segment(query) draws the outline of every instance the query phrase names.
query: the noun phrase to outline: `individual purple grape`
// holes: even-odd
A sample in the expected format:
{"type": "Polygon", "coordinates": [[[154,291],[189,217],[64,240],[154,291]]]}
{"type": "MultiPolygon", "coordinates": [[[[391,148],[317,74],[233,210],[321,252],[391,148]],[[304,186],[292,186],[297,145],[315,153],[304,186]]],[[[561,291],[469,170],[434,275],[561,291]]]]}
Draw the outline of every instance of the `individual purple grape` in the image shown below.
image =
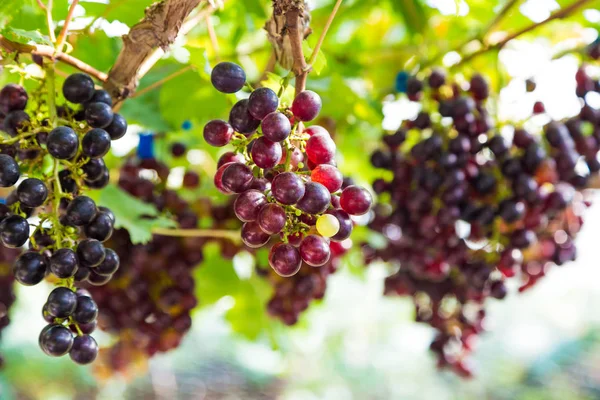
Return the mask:
{"type": "Polygon", "coordinates": [[[263,169],[268,169],[276,166],[282,158],[283,153],[281,145],[279,142],[272,142],[264,137],[260,137],[253,142],[251,153],[252,160],[257,166],[263,169]]]}
{"type": "Polygon", "coordinates": [[[246,222],[255,221],[258,217],[259,212],[261,209],[267,202],[266,196],[258,190],[250,189],[240,194],[235,201],[233,209],[236,215],[242,222],[246,222]]]}
{"type": "Polygon", "coordinates": [[[223,171],[221,181],[222,179],[222,186],[230,192],[237,193],[241,193],[249,189],[254,178],[251,169],[247,165],[240,163],[233,163],[227,166],[223,171]]]}
{"type": "Polygon", "coordinates": [[[22,86],[14,84],[7,84],[0,92],[0,113],[5,115],[13,111],[19,110],[23,110],[26,108],[28,97],[26,90],[22,86]]]}
{"type": "Polygon", "coordinates": [[[288,137],[291,132],[291,125],[290,121],[287,116],[280,112],[273,112],[269,114],[262,120],[261,127],[262,132],[265,138],[273,142],[279,142],[284,140],[288,137]]]}
{"type": "Polygon", "coordinates": [[[365,188],[354,186],[349,186],[343,190],[340,199],[340,204],[343,210],[352,215],[362,215],[368,212],[372,203],[372,196],[365,188]]]}
{"type": "Polygon", "coordinates": [[[243,134],[248,135],[254,132],[258,128],[260,124],[260,120],[254,118],[250,113],[248,109],[248,99],[244,99],[237,102],[232,108],[230,112],[229,119],[229,123],[233,128],[236,131],[243,134]]]}
{"type": "Polygon", "coordinates": [[[78,336],[73,340],[73,343],[69,353],[70,358],[76,363],[82,365],[89,364],[93,362],[96,358],[98,354],[98,347],[97,343],[94,338],[88,335],[84,335],[78,336]]]}
{"type": "Polygon", "coordinates": [[[335,144],[329,135],[320,134],[311,136],[306,145],[306,153],[310,161],[318,165],[331,163],[335,158],[336,145],[335,144]]]}
{"type": "Polygon", "coordinates": [[[289,244],[281,243],[276,243],[271,249],[269,255],[269,263],[275,272],[281,276],[286,277],[293,276],[300,270],[302,263],[302,259],[297,248],[289,244]]]}
{"type": "Polygon", "coordinates": [[[263,231],[255,220],[251,222],[247,222],[243,224],[241,232],[241,236],[243,243],[247,246],[251,248],[258,248],[263,246],[267,244],[271,236],[263,231]]]}
{"type": "Polygon", "coordinates": [[[71,349],[73,345],[73,335],[69,329],[61,325],[56,324],[52,324],[45,327],[41,332],[39,339],[40,348],[48,355],[56,357],[62,356],[68,353],[71,349]]]}
{"type": "Polygon", "coordinates": [[[305,185],[301,178],[292,172],[285,172],[278,175],[273,179],[271,188],[274,198],[279,202],[285,205],[292,205],[297,203],[305,194],[305,185]]]}
{"type": "Polygon", "coordinates": [[[316,93],[309,90],[305,90],[297,95],[294,100],[292,104],[291,110],[294,115],[298,120],[306,122],[306,121],[310,121],[316,118],[320,111],[322,106],[322,102],[320,96],[316,93]]]}
{"type": "Polygon", "coordinates": [[[272,89],[265,87],[261,87],[252,92],[248,100],[248,110],[253,117],[259,120],[263,120],[267,115],[276,111],[279,105],[279,99],[276,93],[272,89]]]}
{"type": "Polygon", "coordinates": [[[206,142],[212,146],[218,147],[222,147],[229,143],[234,133],[234,131],[231,125],[225,121],[221,120],[212,120],[206,124],[203,131],[203,135],[206,142]]]}
{"type": "Polygon", "coordinates": [[[337,209],[326,212],[332,215],[339,221],[339,229],[338,233],[331,237],[331,240],[338,242],[340,242],[349,238],[352,232],[353,228],[353,223],[348,213],[340,209],[337,209]]]}
{"type": "Polygon", "coordinates": [[[211,75],[211,82],[218,91],[225,93],[235,93],[242,89],[246,82],[246,75],[243,69],[237,64],[230,62],[221,62],[213,68],[211,75]]]}
{"type": "Polygon", "coordinates": [[[262,231],[270,235],[276,234],[281,232],[285,226],[287,217],[284,209],[280,205],[273,203],[266,203],[260,210],[257,219],[257,221],[262,231]]]}
{"type": "Polygon", "coordinates": [[[317,235],[309,235],[303,239],[299,248],[299,251],[303,261],[309,265],[315,267],[319,267],[324,265],[329,261],[331,254],[329,245],[326,239],[317,235]]]}
{"type": "Polygon", "coordinates": [[[331,203],[331,196],[329,190],[323,185],[317,182],[309,182],[305,184],[305,195],[297,202],[296,207],[307,214],[315,215],[325,212],[331,203]]]}

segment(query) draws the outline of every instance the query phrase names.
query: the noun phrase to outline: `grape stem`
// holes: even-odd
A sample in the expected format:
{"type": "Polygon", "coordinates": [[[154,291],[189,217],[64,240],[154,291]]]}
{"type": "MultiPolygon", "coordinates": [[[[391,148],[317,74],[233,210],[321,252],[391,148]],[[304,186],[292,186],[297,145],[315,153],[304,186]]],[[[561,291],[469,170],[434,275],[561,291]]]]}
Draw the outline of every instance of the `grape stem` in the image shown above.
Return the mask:
{"type": "Polygon", "coordinates": [[[337,0],[336,4],[335,4],[333,9],[329,16],[324,28],[312,53],[310,58],[308,62],[309,66],[312,66],[316,60],[321,47],[323,43],[329,29],[340,7],[343,0],[337,0]]]}
{"type": "Polygon", "coordinates": [[[56,48],[57,52],[61,53],[67,36],[68,30],[69,25],[73,17],[74,12],[79,0],[73,0],[70,7],[62,29],[57,39],[56,48]]]}
{"type": "Polygon", "coordinates": [[[105,82],[107,79],[107,74],[99,71],[90,65],[74,57],[64,53],[56,53],[54,47],[45,45],[32,45],[13,42],[1,35],[0,36],[0,46],[9,52],[28,53],[41,56],[53,60],[58,60],[92,76],[101,82],[105,82]]]}
{"type": "Polygon", "coordinates": [[[195,237],[218,238],[228,239],[234,242],[240,242],[240,232],[236,230],[202,229],[179,229],[161,228],[157,227],[152,229],[151,232],[156,235],[178,237],[195,237]]]}
{"type": "Polygon", "coordinates": [[[591,0],[579,0],[553,13],[546,19],[536,23],[527,26],[509,35],[502,40],[494,44],[486,44],[480,49],[464,57],[457,63],[451,67],[455,68],[466,63],[479,56],[493,50],[501,50],[508,42],[542,26],[554,20],[564,18],[570,15],[590,1],[591,0]]]}
{"type": "Polygon", "coordinates": [[[52,43],[55,43],[56,39],[54,32],[54,27],[52,15],[53,0],[48,0],[45,9],[46,13],[46,17],[48,28],[49,34],[49,38],[52,43]]]}

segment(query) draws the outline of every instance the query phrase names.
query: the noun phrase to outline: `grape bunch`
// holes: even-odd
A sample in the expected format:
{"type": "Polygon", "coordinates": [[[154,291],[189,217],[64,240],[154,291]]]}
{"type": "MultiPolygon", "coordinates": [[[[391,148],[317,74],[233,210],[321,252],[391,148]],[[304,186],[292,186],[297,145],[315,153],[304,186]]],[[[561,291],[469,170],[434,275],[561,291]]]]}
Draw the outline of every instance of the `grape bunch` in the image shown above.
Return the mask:
{"type": "Polygon", "coordinates": [[[73,361],[80,364],[91,363],[96,357],[99,348],[89,333],[94,329],[98,308],[87,292],[75,292],[74,283],[85,281],[93,285],[103,285],[119,267],[119,259],[115,252],[104,247],[103,243],[111,237],[115,217],[110,210],[97,206],[91,198],[84,195],[85,189],[105,187],[109,179],[109,172],[102,158],[110,149],[112,141],[124,136],[127,126],[125,119],[111,110],[111,98],[105,90],[95,90],[94,81],[87,75],[78,73],[67,77],[62,88],[65,99],[82,107],[76,110],[67,105],[55,108],[55,93],[49,93],[49,100],[37,99],[37,109],[27,114],[28,95],[23,87],[12,84],[5,86],[0,93],[0,113],[3,117],[3,130],[8,137],[0,139],[0,187],[10,187],[18,183],[16,190],[12,191],[0,211],[0,240],[6,248],[21,248],[29,240],[29,249],[21,254],[12,266],[15,280],[26,286],[38,285],[50,272],[57,279],[57,286],[51,293],[43,309],[43,315],[48,324],[40,334],[39,345],[45,353],[52,356],[61,356],[68,353],[73,361]],[[30,236],[30,223],[26,220],[36,213],[38,220],[30,236]]]}
{"type": "MultiPolygon", "coordinates": [[[[148,244],[133,244],[127,230],[118,229],[109,242],[120,258],[123,266],[109,283],[103,286],[87,288],[100,305],[99,325],[102,330],[119,335],[119,341],[108,349],[102,349],[99,368],[109,374],[115,371],[126,372],[130,366],[139,364],[158,352],[165,352],[177,347],[192,324],[190,313],[197,305],[193,270],[203,259],[203,247],[208,238],[182,238],[155,235],[148,244]]],[[[193,229],[197,227],[199,216],[209,216],[213,210],[204,202],[199,202],[195,209],[173,190],[165,188],[171,170],[164,164],[154,158],[129,158],[120,169],[119,186],[133,196],[156,206],[159,211],[173,215],[181,228],[193,229]]],[[[180,154],[178,149],[173,155],[180,154]]]]}
{"type": "MultiPolygon", "coordinates": [[[[521,127],[505,128],[502,135],[496,131],[487,110],[488,84],[480,74],[473,75],[469,82],[450,82],[442,70],[434,70],[424,80],[410,76],[406,83],[406,94],[411,101],[421,101],[422,109],[414,119],[405,122],[395,133],[383,135],[384,146],[372,154],[371,161],[374,166],[389,171],[386,178],[377,179],[372,185],[380,201],[374,208],[374,217],[368,227],[387,238],[385,247],[364,246],[366,262],[380,259],[400,266],[399,270],[385,280],[385,295],[412,296],[416,311],[416,320],[430,324],[438,333],[430,348],[438,357],[439,367],[448,367],[464,377],[472,374],[467,357],[472,350],[474,340],[483,329],[486,298],[503,299],[507,294],[506,279],[520,280],[520,291],[530,288],[554,265],[561,265],[576,258],[576,250],[573,240],[583,222],[582,215],[589,202],[584,191],[593,175],[600,170],[597,156],[600,149],[600,114],[584,102],[579,116],[563,122],[553,121],[545,126],[541,135],[535,135],[521,127]]],[[[578,74],[578,95],[585,97],[580,81],[584,81],[581,70],[578,74]]],[[[586,91],[593,90],[593,85],[585,84],[586,91]]]]}
{"type": "MultiPolygon", "coordinates": [[[[231,109],[228,121],[214,120],[207,123],[203,130],[204,139],[212,146],[221,147],[231,143],[236,151],[224,153],[220,158],[214,184],[223,194],[238,194],[234,204],[234,211],[243,224],[241,235],[243,241],[250,249],[266,246],[272,235],[278,235],[281,240],[270,247],[269,264],[280,276],[288,277],[298,273],[303,262],[314,267],[326,265],[331,256],[329,241],[343,241],[350,236],[353,225],[350,216],[367,214],[373,200],[366,189],[354,185],[342,189],[343,178],[335,163],[336,145],[326,129],[316,125],[305,128],[302,124],[316,118],[321,109],[321,99],[315,92],[307,90],[297,94],[290,107],[281,103],[278,95],[270,88],[262,87],[252,91],[247,99],[239,100],[231,109]]],[[[236,93],[246,85],[246,76],[242,68],[234,63],[222,62],[215,66],[211,75],[211,80],[216,89],[225,93],[236,93]]]]}
{"type": "MultiPolygon", "coordinates": [[[[11,266],[19,255],[18,249],[11,249],[3,247],[0,250],[0,337],[3,330],[9,325],[10,321],[9,312],[11,307],[16,299],[14,291],[14,278],[11,271],[11,266]]],[[[2,356],[0,356],[0,369],[4,364],[4,360],[2,356]]]]}

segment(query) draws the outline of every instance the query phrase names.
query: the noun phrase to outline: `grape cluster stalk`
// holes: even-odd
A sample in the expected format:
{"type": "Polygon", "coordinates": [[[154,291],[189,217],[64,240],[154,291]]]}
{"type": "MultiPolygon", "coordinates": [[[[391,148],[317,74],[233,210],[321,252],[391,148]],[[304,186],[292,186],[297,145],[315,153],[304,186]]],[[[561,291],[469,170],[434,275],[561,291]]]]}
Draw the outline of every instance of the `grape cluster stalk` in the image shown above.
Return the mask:
{"type": "MultiPolygon", "coordinates": [[[[416,320],[431,325],[437,332],[430,349],[437,355],[439,368],[448,368],[468,378],[473,372],[469,357],[477,337],[483,331],[487,298],[503,299],[507,294],[507,280],[518,282],[520,292],[531,288],[556,265],[562,265],[576,258],[576,247],[573,240],[583,224],[583,212],[590,205],[586,190],[600,169],[600,111],[586,103],[587,94],[599,90],[598,81],[589,76],[584,65],[576,74],[577,94],[583,101],[579,115],[564,121],[550,121],[538,136],[519,126],[507,126],[499,133],[488,113],[489,86],[483,76],[475,73],[468,82],[451,81],[442,70],[434,70],[425,77],[408,77],[403,88],[409,100],[422,103],[422,110],[413,120],[405,121],[395,133],[382,136],[383,146],[372,154],[371,162],[374,166],[388,171],[386,177],[375,180],[373,187],[379,198],[369,227],[386,238],[385,246],[364,246],[365,261],[384,260],[400,268],[385,280],[385,295],[410,296],[414,303],[416,320]]],[[[535,85],[528,83],[528,90],[535,90],[535,85]]],[[[544,112],[537,105],[535,113],[544,112]]]]}
{"type": "Polygon", "coordinates": [[[23,87],[13,84],[6,85],[0,92],[0,117],[5,135],[0,140],[0,187],[17,186],[0,206],[0,240],[6,248],[19,248],[29,242],[29,248],[21,254],[13,264],[13,273],[16,281],[26,286],[36,285],[51,273],[57,282],[57,286],[50,294],[42,312],[44,318],[48,323],[39,336],[39,345],[46,354],[57,357],[68,354],[73,361],[79,364],[89,364],[96,358],[98,351],[97,342],[89,334],[95,329],[98,307],[87,291],[76,290],[75,283],[84,282],[94,285],[103,285],[119,267],[119,258],[113,250],[104,247],[103,242],[109,239],[113,231],[114,215],[109,209],[98,207],[90,197],[84,195],[85,189],[105,187],[109,180],[109,172],[103,160],[111,146],[111,141],[121,138],[126,132],[127,124],[124,118],[111,110],[112,99],[105,90],[96,90],[93,80],[86,74],[76,73],[66,79],[62,88],[63,96],[69,103],[55,107],[54,76],[49,73],[46,78],[46,97],[42,87],[34,93],[37,109],[26,112],[29,96],[23,87]],[[40,222],[30,223],[27,219],[35,215],[40,222]]]}
{"type": "MultiPolygon", "coordinates": [[[[269,264],[275,272],[284,277],[294,276],[300,270],[303,262],[313,267],[321,267],[327,264],[331,256],[330,241],[340,242],[349,238],[354,224],[350,217],[366,214],[371,208],[372,196],[365,188],[354,185],[342,189],[343,177],[335,165],[336,145],[325,128],[315,125],[305,128],[303,123],[314,120],[322,108],[320,96],[309,89],[298,93],[291,105],[281,104],[278,94],[270,88],[262,87],[252,91],[247,99],[239,100],[231,109],[228,121],[214,120],[207,123],[203,133],[206,142],[219,148],[231,143],[235,151],[225,153],[220,157],[214,183],[221,192],[230,195],[237,194],[233,209],[240,221],[244,222],[240,237],[249,248],[259,248],[267,245],[273,235],[281,239],[270,247],[269,264]]],[[[215,88],[224,93],[237,93],[246,85],[246,75],[241,67],[231,62],[223,62],[216,65],[211,74],[211,80],[215,88]]]]}

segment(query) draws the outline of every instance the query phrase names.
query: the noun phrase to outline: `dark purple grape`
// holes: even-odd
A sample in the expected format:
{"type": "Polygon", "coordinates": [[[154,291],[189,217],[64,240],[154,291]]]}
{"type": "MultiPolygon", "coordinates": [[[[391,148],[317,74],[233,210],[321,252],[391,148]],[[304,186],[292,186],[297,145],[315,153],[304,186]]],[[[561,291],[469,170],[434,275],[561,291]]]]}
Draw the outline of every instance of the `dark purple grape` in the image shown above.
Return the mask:
{"type": "Polygon", "coordinates": [[[9,187],[14,185],[18,180],[20,176],[19,166],[13,157],[5,154],[0,154],[0,187],[9,187]]]}
{"type": "Polygon", "coordinates": [[[69,76],[65,81],[62,88],[64,97],[69,101],[73,103],[84,103],[90,101],[94,95],[95,91],[94,83],[90,76],[82,73],[76,73],[69,76]]]}
{"type": "Polygon", "coordinates": [[[265,138],[273,142],[279,142],[285,140],[289,135],[291,131],[291,125],[290,121],[287,116],[280,112],[273,112],[269,114],[262,120],[261,127],[262,132],[265,138]]]}
{"type": "Polygon", "coordinates": [[[300,177],[292,172],[285,172],[278,175],[273,179],[271,189],[272,187],[272,194],[277,201],[285,205],[292,205],[297,203],[305,194],[305,185],[300,177]]]}
{"type": "Polygon", "coordinates": [[[52,324],[45,327],[41,332],[39,339],[39,345],[45,354],[56,357],[62,356],[68,353],[71,349],[73,345],[73,334],[64,326],[56,324],[52,324]]]}
{"type": "Polygon", "coordinates": [[[51,156],[57,159],[69,159],[75,156],[77,152],[79,144],[79,140],[76,133],[71,128],[64,126],[59,126],[51,131],[47,140],[47,149],[51,156]]]}
{"type": "Polygon", "coordinates": [[[340,209],[331,210],[327,213],[334,216],[339,222],[340,227],[337,234],[331,237],[331,240],[339,242],[349,238],[352,232],[353,228],[353,223],[348,213],[340,209]]]}
{"type": "Polygon", "coordinates": [[[319,267],[325,265],[329,261],[331,253],[327,240],[320,236],[314,235],[310,235],[304,238],[299,248],[299,251],[303,261],[309,265],[315,267],[319,267]]]}
{"type": "Polygon", "coordinates": [[[264,137],[260,137],[253,142],[251,153],[253,162],[259,167],[263,169],[268,169],[276,166],[282,158],[283,152],[280,142],[272,142],[264,137]]]}
{"type": "Polygon", "coordinates": [[[259,120],[263,120],[267,115],[276,111],[279,105],[279,99],[276,93],[272,89],[265,87],[261,87],[252,92],[248,100],[248,110],[253,117],[259,120]]]}
{"type": "Polygon", "coordinates": [[[297,248],[289,244],[281,243],[276,243],[271,249],[269,253],[269,263],[275,272],[281,276],[286,277],[295,275],[301,269],[302,259],[297,248]]]}
{"type": "Polygon", "coordinates": [[[99,128],[94,128],[87,132],[84,136],[82,140],[82,151],[84,155],[93,158],[100,158],[107,154],[111,147],[111,138],[108,133],[104,130],[99,128]]]}
{"type": "Polygon", "coordinates": [[[107,133],[109,134],[112,140],[118,140],[126,134],[127,128],[127,123],[124,117],[118,113],[114,113],[113,116],[112,121],[109,125],[104,128],[107,133]]]}
{"type": "Polygon", "coordinates": [[[117,253],[113,250],[109,248],[105,248],[105,256],[103,261],[96,267],[93,270],[94,273],[105,276],[111,276],[119,269],[120,263],[120,259],[117,253]]]}
{"type": "Polygon", "coordinates": [[[102,286],[109,282],[113,276],[109,275],[103,275],[96,273],[92,268],[89,272],[89,276],[87,278],[87,282],[92,285],[95,286],[102,286]]]}
{"type": "Polygon", "coordinates": [[[77,254],[78,258],[82,265],[89,267],[95,267],[99,265],[104,260],[105,256],[105,249],[101,242],[97,240],[93,239],[84,239],[79,242],[77,246],[77,254]]]}
{"type": "Polygon", "coordinates": [[[242,89],[246,82],[246,75],[243,69],[237,64],[230,62],[221,62],[213,68],[211,75],[211,82],[218,91],[225,93],[235,93],[242,89]]]}
{"type": "Polygon", "coordinates": [[[93,322],[97,318],[98,314],[98,307],[94,300],[90,297],[86,296],[77,296],[76,307],[72,315],[73,315],[74,320],[78,323],[84,324],[93,322]]]}
{"type": "Polygon", "coordinates": [[[305,213],[314,215],[324,213],[331,204],[331,196],[329,190],[322,184],[315,182],[309,182],[305,184],[305,195],[297,202],[296,207],[305,213]]]}
{"type": "Polygon", "coordinates": [[[56,318],[65,318],[73,314],[77,305],[77,295],[72,290],[65,287],[56,287],[50,294],[46,306],[48,312],[56,318]]]}
{"type": "Polygon", "coordinates": [[[233,208],[236,215],[242,222],[248,222],[256,220],[258,218],[258,214],[260,210],[267,202],[266,196],[258,190],[250,189],[240,194],[235,201],[233,208]]]}
{"type": "Polygon", "coordinates": [[[95,239],[101,242],[108,240],[111,236],[113,232],[113,227],[114,223],[110,215],[104,212],[98,212],[93,220],[88,224],[84,226],[84,232],[87,238],[95,239]]]}
{"type": "Polygon", "coordinates": [[[285,226],[286,222],[286,213],[284,209],[280,205],[273,203],[266,203],[260,210],[257,219],[258,224],[263,232],[270,235],[276,234],[281,232],[285,226]]]}
{"type": "Polygon", "coordinates": [[[260,120],[254,118],[250,113],[248,109],[248,99],[244,99],[237,102],[232,108],[230,112],[229,119],[229,123],[233,128],[236,131],[243,134],[248,135],[254,132],[258,128],[260,124],[260,120]]]}
{"type": "Polygon", "coordinates": [[[22,254],[16,261],[13,266],[13,275],[18,282],[26,286],[32,286],[41,282],[45,277],[47,269],[47,262],[44,256],[36,252],[29,251],[22,254]]]}
{"type": "Polygon", "coordinates": [[[28,97],[26,90],[22,86],[14,84],[7,84],[0,92],[0,113],[5,115],[13,111],[19,110],[23,110],[26,108],[28,97]]]}
{"type": "Polygon", "coordinates": [[[62,248],[55,251],[51,257],[49,262],[50,270],[53,274],[59,278],[64,279],[74,276],[77,271],[78,267],[78,260],[76,254],[73,250],[66,248],[62,248]]]}
{"type": "Polygon", "coordinates": [[[92,363],[96,358],[98,354],[98,347],[97,343],[94,338],[88,335],[84,335],[82,336],[77,336],[73,341],[73,343],[69,353],[70,358],[77,364],[84,365],[92,363]]]}
{"type": "Polygon", "coordinates": [[[340,199],[341,208],[350,215],[362,215],[368,212],[372,204],[372,196],[367,190],[361,187],[352,185],[354,186],[349,186],[343,190],[340,199]]]}
{"type": "Polygon", "coordinates": [[[26,219],[17,215],[12,215],[7,217],[0,222],[0,239],[3,245],[10,248],[20,247],[23,246],[29,237],[29,225],[26,219]]]}
{"type": "Polygon", "coordinates": [[[92,98],[86,103],[93,103],[97,102],[106,104],[110,106],[114,105],[113,104],[112,99],[109,93],[105,90],[99,89],[101,90],[95,90],[92,96],[92,98]]]}
{"type": "Polygon", "coordinates": [[[104,103],[97,102],[95,103],[90,103],[86,106],[85,111],[85,118],[89,125],[93,128],[104,128],[108,127],[111,123],[113,119],[114,114],[112,110],[111,106],[104,103]]]}
{"type": "Polygon", "coordinates": [[[103,159],[92,159],[82,166],[82,170],[86,175],[84,180],[91,182],[98,180],[102,178],[107,168],[103,159]]]}
{"type": "Polygon", "coordinates": [[[30,122],[30,117],[25,111],[17,110],[11,112],[5,116],[3,123],[3,130],[11,136],[15,136],[26,129],[30,122]]]}
{"type": "Polygon", "coordinates": [[[20,202],[24,205],[28,207],[38,207],[42,205],[46,200],[48,196],[48,190],[45,184],[40,179],[34,178],[27,178],[21,182],[17,189],[17,195],[20,202]]]}
{"type": "Polygon", "coordinates": [[[73,225],[78,226],[83,226],[89,224],[96,217],[97,211],[96,205],[92,199],[86,196],[77,196],[70,202],[66,210],[66,215],[68,219],[73,225]]]}
{"type": "Polygon", "coordinates": [[[223,170],[221,179],[223,187],[227,190],[234,193],[241,193],[247,190],[251,185],[254,178],[251,169],[247,165],[240,163],[232,163],[223,170]]]}
{"type": "Polygon", "coordinates": [[[252,221],[243,224],[241,234],[241,238],[245,245],[251,248],[258,248],[266,245],[270,238],[270,235],[262,231],[260,227],[256,221],[252,221]]]}

